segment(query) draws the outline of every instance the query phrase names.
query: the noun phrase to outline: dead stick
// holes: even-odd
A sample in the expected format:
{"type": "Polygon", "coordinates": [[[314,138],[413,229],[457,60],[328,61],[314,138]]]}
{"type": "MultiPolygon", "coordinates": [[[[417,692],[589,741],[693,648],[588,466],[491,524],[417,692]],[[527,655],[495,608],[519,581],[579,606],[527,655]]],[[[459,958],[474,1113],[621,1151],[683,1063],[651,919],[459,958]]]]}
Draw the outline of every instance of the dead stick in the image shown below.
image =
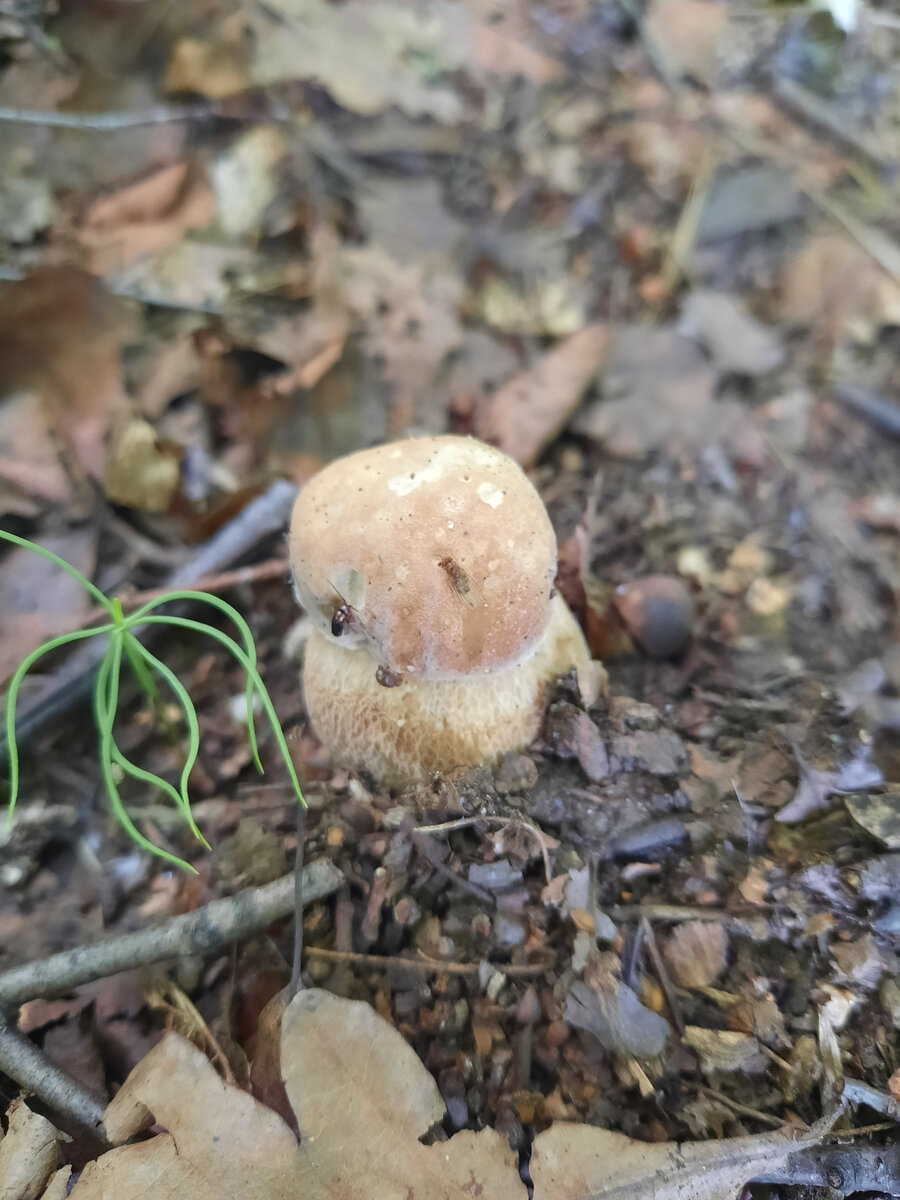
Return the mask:
{"type": "MultiPolygon", "coordinates": [[[[229,590],[239,586],[278,579],[287,580],[290,568],[284,557],[270,559],[257,564],[199,578],[191,584],[191,590],[214,594],[229,590]]],[[[125,612],[130,612],[148,602],[165,597],[171,592],[170,587],[142,591],[124,592],[118,597],[125,612]]],[[[76,627],[83,628],[95,622],[107,620],[109,615],[105,609],[96,607],[76,627]]]]}
{"type": "Polygon", "coordinates": [[[99,1100],[59,1069],[24,1035],[8,1025],[0,1013],[0,1071],[21,1086],[27,1094],[35,1097],[56,1114],[91,1132],[95,1136],[106,1142],[102,1120],[103,1108],[99,1100]]]}
{"type": "MultiPolygon", "coordinates": [[[[246,890],[232,897],[215,901],[192,913],[176,917],[160,926],[110,939],[92,946],[82,946],[8,971],[0,975],[0,1008],[13,1008],[33,998],[58,996],[88,982],[140,966],[183,955],[210,954],[233,942],[264,929],[273,922],[291,914],[294,907],[295,875],[291,873],[263,887],[246,890]]],[[[337,890],[345,877],[328,859],[308,864],[303,873],[302,888],[304,905],[309,904],[337,890]]]]}
{"type": "Polygon", "coordinates": [[[644,931],[647,947],[659,981],[664,991],[672,1018],[680,1037],[685,1037],[685,1027],[679,1003],[657,944],[653,928],[645,916],[640,923],[644,931]]]}
{"type": "MultiPolygon", "coordinates": [[[[430,972],[463,975],[477,975],[481,968],[481,963],[457,963],[431,959],[426,957],[416,958],[374,955],[309,947],[306,951],[306,956],[333,961],[340,961],[380,969],[402,968],[430,972]]],[[[551,961],[531,964],[507,964],[489,963],[492,968],[506,975],[517,977],[527,977],[542,974],[556,965],[551,961]]]]}

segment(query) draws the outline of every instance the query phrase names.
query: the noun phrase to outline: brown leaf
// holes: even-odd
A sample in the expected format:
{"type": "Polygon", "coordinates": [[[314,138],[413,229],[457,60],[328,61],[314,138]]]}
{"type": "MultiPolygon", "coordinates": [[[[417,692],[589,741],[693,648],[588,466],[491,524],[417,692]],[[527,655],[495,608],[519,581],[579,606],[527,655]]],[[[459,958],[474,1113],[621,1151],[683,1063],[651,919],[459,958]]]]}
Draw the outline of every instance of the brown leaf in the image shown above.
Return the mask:
{"type": "Polygon", "coordinates": [[[829,232],[814,237],[786,264],[781,281],[778,316],[794,325],[809,324],[820,337],[830,342],[849,336],[863,342],[870,342],[879,328],[900,322],[900,285],[883,270],[867,251],[843,234],[829,232]]]}
{"type": "Polygon", "coordinates": [[[141,181],[94,202],[87,211],[81,232],[81,241],[88,251],[91,270],[99,274],[105,274],[121,268],[146,255],[161,251],[180,242],[189,230],[204,228],[211,222],[215,213],[214,196],[205,175],[193,170],[189,163],[181,162],[168,165],[141,181]]]}
{"type": "Polygon", "coordinates": [[[699,348],[670,328],[624,327],[615,331],[602,378],[603,399],[578,416],[575,426],[579,432],[602,441],[607,452],[623,457],[641,457],[654,452],[691,457],[708,444],[720,443],[733,460],[759,466],[767,454],[764,438],[753,426],[747,408],[735,402],[714,399],[715,373],[699,348]]]}
{"type": "Polygon", "coordinates": [[[593,325],[571,336],[503,386],[484,403],[476,418],[476,431],[480,437],[493,443],[525,467],[531,466],[544,446],[551,441],[565,424],[603,363],[609,341],[609,331],[606,325],[593,325]]]}
{"type": "Polygon", "coordinates": [[[0,404],[0,514],[13,513],[24,516],[35,516],[43,506],[54,504],[66,507],[71,504],[71,484],[52,437],[48,414],[39,395],[31,391],[9,397],[0,404]]]}
{"type": "Polygon", "coordinates": [[[119,353],[130,326],[130,311],[122,302],[109,295],[94,277],[74,267],[47,267],[19,282],[7,285],[0,296],[0,395],[27,390],[39,394],[58,433],[69,444],[80,469],[97,478],[102,476],[105,452],[104,441],[111,422],[129,407],[121,383],[119,353]]]}
{"type": "Polygon", "coordinates": [[[77,1200],[100,1200],[112,1196],[155,1196],[167,1200],[190,1196],[192,1200],[264,1200],[294,1200],[304,1158],[295,1138],[279,1116],[246,1094],[225,1084],[202,1053],[179,1035],[169,1034],[140,1062],[104,1113],[104,1123],[111,1142],[122,1143],[155,1120],[166,1132],[140,1144],[119,1147],[87,1165],[71,1194],[77,1200]]]}
{"type": "Polygon", "coordinates": [[[57,1166],[59,1133],[47,1119],[31,1111],[22,1100],[15,1100],[7,1111],[8,1129],[0,1144],[0,1200],[25,1200],[39,1195],[57,1166]]]}
{"type": "MultiPolygon", "coordinates": [[[[0,610],[3,614],[2,634],[0,638],[0,679],[4,679],[16,669],[25,656],[50,637],[75,628],[92,606],[92,598],[72,577],[34,551],[24,548],[16,548],[9,552],[0,563],[0,610]]],[[[40,545],[63,557],[89,578],[95,562],[96,532],[87,526],[56,537],[42,539],[40,545]]]]}

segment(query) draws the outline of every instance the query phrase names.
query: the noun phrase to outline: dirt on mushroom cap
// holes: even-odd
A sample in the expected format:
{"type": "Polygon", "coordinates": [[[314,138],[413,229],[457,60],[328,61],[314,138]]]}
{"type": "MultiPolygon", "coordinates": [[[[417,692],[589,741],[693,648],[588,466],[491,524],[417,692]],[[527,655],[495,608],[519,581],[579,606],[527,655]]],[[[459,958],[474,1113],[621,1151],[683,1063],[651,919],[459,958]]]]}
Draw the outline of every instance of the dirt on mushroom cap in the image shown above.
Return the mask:
{"type": "Polygon", "coordinates": [[[503,667],[531,653],[546,623],[557,558],[554,533],[542,501],[517,464],[493,448],[469,438],[448,436],[412,439],[359,452],[326,466],[300,493],[291,521],[290,548],[298,599],[325,633],[341,603],[350,607],[346,646],[367,643],[374,656],[390,667],[425,678],[446,678],[503,667]]]}

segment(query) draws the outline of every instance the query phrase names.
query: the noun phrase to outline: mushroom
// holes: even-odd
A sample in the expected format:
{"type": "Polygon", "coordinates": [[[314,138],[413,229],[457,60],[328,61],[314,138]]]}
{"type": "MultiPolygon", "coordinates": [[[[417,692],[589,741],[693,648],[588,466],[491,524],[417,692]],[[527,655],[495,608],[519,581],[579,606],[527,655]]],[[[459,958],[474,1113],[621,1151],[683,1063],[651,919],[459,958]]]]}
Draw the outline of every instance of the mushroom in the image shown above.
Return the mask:
{"type": "Polygon", "coordinates": [[[537,733],[548,686],[558,676],[591,662],[579,625],[554,589],[557,541],[540,497],[516,463],[494,448],[463,436],[413,438],[356,453],[329,464],[304,487],[295,503],[290,530],[290,554],[297,598],[315,623],[306,647],[303,678],[307,710],[314,730],[336,761],[364,768],[387,784],[422,781],[435,771],[496,761],[501,754],[527,746],[537,733]]]}

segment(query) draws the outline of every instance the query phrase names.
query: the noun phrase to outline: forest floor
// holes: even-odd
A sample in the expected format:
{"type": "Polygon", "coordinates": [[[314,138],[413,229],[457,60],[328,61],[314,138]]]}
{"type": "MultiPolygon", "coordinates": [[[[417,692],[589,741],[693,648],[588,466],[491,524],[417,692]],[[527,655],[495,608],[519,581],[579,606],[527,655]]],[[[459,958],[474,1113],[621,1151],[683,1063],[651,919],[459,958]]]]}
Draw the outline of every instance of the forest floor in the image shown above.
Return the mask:
{"type": "MultiPolygon", "coordinates": [[[[74,5],[0,0],[0,433],[0,525],[60,553],[111,595],[142,593],[176,577],[220,590],[246,617],[309,804],[303,857],[335,864],[341,886],[305,909],[304,984],[371,1005],[413,1048],[441,1090],[445,1133],[494,1127],[509,1141],[526,1180],[533,1139],[556,1122],[583,1122],[652,1142],[717,1139],[812,1123],[843,1095],[839,1129],[867,1128],[856,1145],[892,1145],[900,1112],[900,619],[900,340],[900,23],[890,3],[803,5],[680,0],[636,2],[207,0],[189,5],[97,0],[74,5]],[[282,518],[220,548],[276,479],[299,485],[336,456],[398,436],[468,432],[498,445],[527,469],[549,508],[560,546],[560,586],[608,673],[608,695],[588,710],[572,681],[559,682],[539,742],[502,763],[401,792],[331,764],[307,725],[298,678],[308,625],[289,589],[282,518]],[[660,586],[681,597],[674,629],[660,621],[651,599],[660,586]]],[[[202,751],[191,778],[194,816],[213,851],[193,841],[178,812],[144,786],[122,787],[140,832],[197,868],[191,876],[135,848],[108,812],[85,690],[62,655],[23,689],[23,783],[15,824],[0,834],[0,971],[162,921],[286,874],[297,846],[296,807],[273,741],[263,737],[261,781],[245,734],[242,671],[213,643],[170,633],[158,645],[198,706],[202,751]]],[[[128,972],[20,1007],[19,1028],[104,1105],[168,1028],[183,1033],[248,1090],[262,1011],[291,978],[290,920],[232,948],[128,972]]],[[[0,558],[0,679],[42,641],[88,622],[93,602],[42,558],[14,549],[0,558]]],[[[177,780],[184,733],[126,694],[117,726],[121,749],[150,770],[177,780]]],[[[98,1148],[78,1135],[63,1151],[78,1173],[98,1148]]],[[[824,1195],[798,1179],[768,1196],[824,1195]]],[[[4,1108],[19,1089],[0,1074],[4,1108]]]]}

